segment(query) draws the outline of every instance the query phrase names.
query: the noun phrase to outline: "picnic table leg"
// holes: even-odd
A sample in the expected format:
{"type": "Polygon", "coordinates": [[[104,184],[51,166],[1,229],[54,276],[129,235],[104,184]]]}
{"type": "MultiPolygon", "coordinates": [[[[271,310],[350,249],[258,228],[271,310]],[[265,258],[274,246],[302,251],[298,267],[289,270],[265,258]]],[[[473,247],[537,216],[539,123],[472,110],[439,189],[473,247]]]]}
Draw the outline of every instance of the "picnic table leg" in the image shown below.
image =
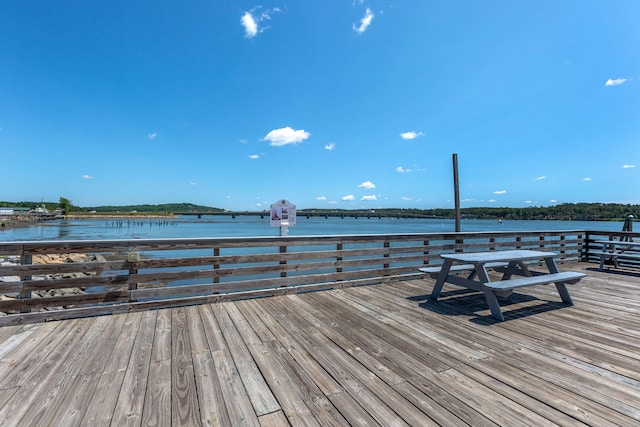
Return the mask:
{"type": "Polygon", "coordinates": [[[507,266],[503,273],[501,280],[507,280],[511,279],[514,274],[526,276],[531,276],[531,273],[523,262],[519,261],[510,261],[507,266]]]}
{"type": "Polygon", "coordinates": [[[550,273],[555,274],[555,273],[559,273],[557,266],[553,257],[547,257],[545,258],[544,259],[545,263],[550,273]]]}
{"type": "MultiPolygon", "coordinates": [[[[555,285],[558,292],[563,302],[567,305],[573,305],[573,302],[566,285],[564,282],[556,282],[555,285]]],[[[558,273],[559,271],[553,257],[545,257],[545,262],[550,273],[558,273]]]]}
{"type": "Polygon", "coordinates": [[[488,305],[491,311],[492,317],[500,321],[505,321],[496,295],[493,290],[488,288],[484,288],[483,292],[488,305]]]}
{"type": "Polygon", "coordinates": [[[523,261],[517,261],[516,264],[522,271],[525,277],[530,277],[533,275],[526,265],[523,261]]]}
{"type": "Polygon", "coordinates": [[[448,259],[445,259],[431,294],[429,299],[437,300],[441,292],[447,277],[453,261],[448,259]]]}
{"type": "Polygon", "coordinates": [[[509,262],[508,266],[507,264],[507,269],[503,274],[501,278],[501,280],[507,280],[511,279],[512,275],[513,274],[509,271],[516,266],[514,264],[513,262],[509,262]]]}
{"type": "MultiPolygon", "coordinates": [[[[504,319],[497,297],[496,293],[491,289],[483,286],[483,292],[487,303],[491,311],[492,317],[500,321],[504,321],[504,319]]],[[[487,271],[484,264],[475,264],[475,270],[478,276],[479,283],[489,283],[490,279],[487,271]]],[[[509,273],[509,278],[511,275],[509,273]]]]}
{"type": "Polygon", "coordinates": [[[569,305],[573,305],[573,302],[570,295],[566,285],[564,282],[556,282],[555,285],[562,300],[564,304],[569,305]]]}

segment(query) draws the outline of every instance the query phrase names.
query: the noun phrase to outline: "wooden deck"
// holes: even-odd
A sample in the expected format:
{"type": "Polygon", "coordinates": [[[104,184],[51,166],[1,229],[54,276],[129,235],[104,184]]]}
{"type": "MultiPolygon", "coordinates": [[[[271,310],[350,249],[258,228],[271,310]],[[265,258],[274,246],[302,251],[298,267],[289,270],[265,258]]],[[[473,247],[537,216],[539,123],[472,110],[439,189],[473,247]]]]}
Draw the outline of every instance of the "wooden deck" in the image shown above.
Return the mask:
{"type": "Polygon", "coordinates": [[[0,328],[0,424],[4,426],[143,425],[322,425],[474,425],[614,425],[627,426],[640,424],[640,271],[597,271],[597,264],[569,264],[560,268],[587,271],[588,277],[570,288],[575,306],[563,307],[553,286],[526,288],[502,304],[506,322],[493,322],[483,296],[445,285],[442,299],[435,303],[426,299],[435,281],[429,279],[241,301],[6,327],[0,328]]]}

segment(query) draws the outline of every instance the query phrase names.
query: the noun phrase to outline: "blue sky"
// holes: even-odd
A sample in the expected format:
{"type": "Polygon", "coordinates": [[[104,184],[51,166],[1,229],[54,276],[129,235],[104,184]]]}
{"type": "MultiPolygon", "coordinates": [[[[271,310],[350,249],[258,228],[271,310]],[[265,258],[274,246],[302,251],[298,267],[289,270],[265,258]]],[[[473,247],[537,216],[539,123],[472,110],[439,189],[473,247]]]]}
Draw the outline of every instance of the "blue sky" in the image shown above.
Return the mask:
{"type": "Polygon", "coordinates": [[[449,0],[205,1],[0,1],[0,200],[56,201],[62,196],[81,206],[187,202],[235,210],[261,210],[280,199],[287,199],[301,208],[453,208],[452,153],[458,153],[462,206],[541,206],[578,202],[640,203],[640,0],[543,0],[538,2],[449,0]]]}

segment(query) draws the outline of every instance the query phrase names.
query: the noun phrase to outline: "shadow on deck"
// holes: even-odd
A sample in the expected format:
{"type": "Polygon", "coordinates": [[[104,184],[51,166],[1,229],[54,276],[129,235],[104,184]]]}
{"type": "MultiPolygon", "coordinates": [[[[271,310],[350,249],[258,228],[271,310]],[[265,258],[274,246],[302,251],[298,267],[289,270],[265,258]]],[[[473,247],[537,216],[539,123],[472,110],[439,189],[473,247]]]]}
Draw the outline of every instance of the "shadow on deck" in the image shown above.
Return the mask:
{"type": "Polygon", "coordinates": [[[3,425],[354,425],[632,425],[640,422],[640,275],[636,270],[599,272],[593,264],[573,264],[570,269],[587,271],[589,276],[570,288],[575,306],[562,306],[554,286],[527,287],[501,303],[507,321],[494,323],[482,295],[446,285],[440,302],[427,300],[434,280],[415,280],[303,294],[0,328],[0,419],[3,425]]]}

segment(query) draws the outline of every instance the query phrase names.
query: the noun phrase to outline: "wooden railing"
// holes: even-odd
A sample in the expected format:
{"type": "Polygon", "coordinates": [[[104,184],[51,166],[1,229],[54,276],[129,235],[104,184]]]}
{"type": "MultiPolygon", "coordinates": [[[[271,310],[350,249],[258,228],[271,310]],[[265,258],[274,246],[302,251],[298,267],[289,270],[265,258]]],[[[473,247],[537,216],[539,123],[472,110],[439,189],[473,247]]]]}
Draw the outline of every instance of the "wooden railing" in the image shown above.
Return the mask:
{"type": "Polygon", "coordinates": [[[583,249],[586,231],[466,233],[434,233],[424,234],[313,236],[124,240],[12,242],[0,243],[0,257],[14,260],[18,265],[0,265],[0,313],[0,326],[5,325],[195,304],[380,283],[385,281],[423,277],[417,267],[441,262],[439,254],[446,252],[522,249],[548,250],[558,253],[560,263],[580,261],[584,256],[583,249]],[[76,261],[44,264],[43,257],[56,255],[76,261]],[[79,254],[89,255],[88,259],[78,259],[79,254]]]}

